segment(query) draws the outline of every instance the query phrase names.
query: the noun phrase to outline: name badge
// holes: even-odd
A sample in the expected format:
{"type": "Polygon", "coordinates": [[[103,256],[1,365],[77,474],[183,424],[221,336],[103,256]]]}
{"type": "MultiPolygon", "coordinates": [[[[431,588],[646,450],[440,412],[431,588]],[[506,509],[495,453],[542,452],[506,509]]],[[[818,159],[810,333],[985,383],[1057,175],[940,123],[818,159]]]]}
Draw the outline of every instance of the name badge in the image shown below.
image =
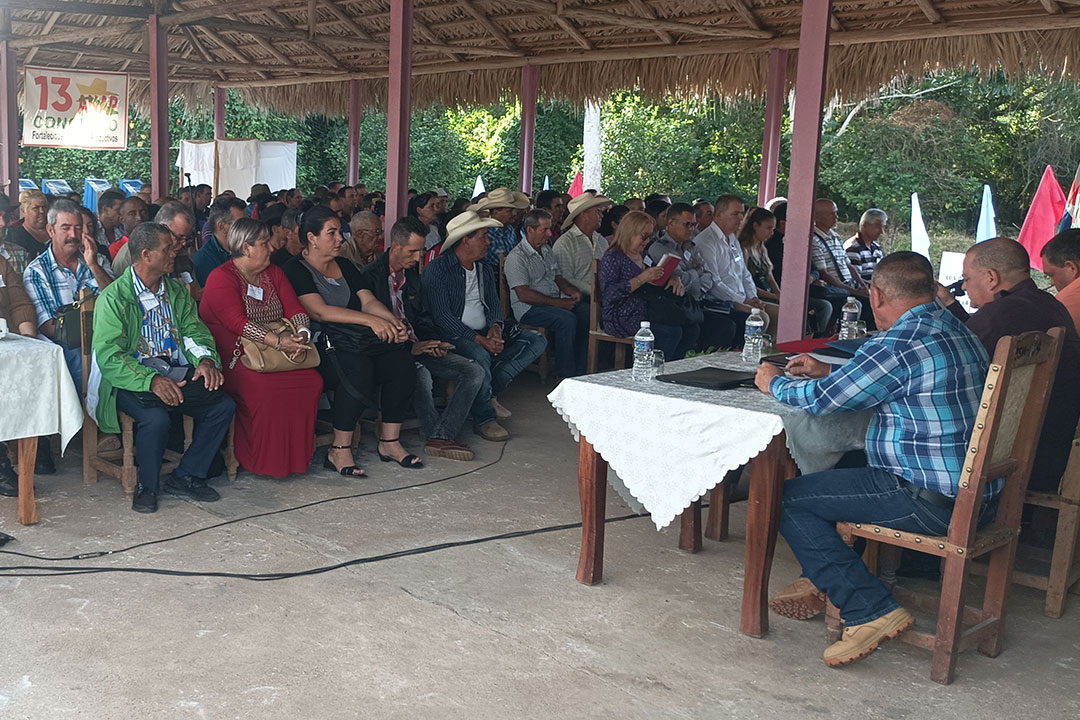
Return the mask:
{"type": "Polygon", "coordinates": [[[187,272],[183,272],[179,275],[181,279],[185,284],[190,285],[194,282],[193,278],[191,274],[187,272]]]}
{"type": "Polygon", "coordinates": [[[147,312],[156,308],[159,306],[159,302],[157,298],[153,293],[145,291],[138,296],[138,299],[144,311],[147,312]]]}
{"type": "Polygon", "coordinates": [[[264,292],[262,288],[258,287],[248,284],[247,295],[253,298],[258,301],[263,301],[264,292]]]}
{"type": "Polygon", "coordinates": [[[2,276],[0,276],[0,288],[2,288],[6,287],[5,281],[4,280],[2,276]]]}

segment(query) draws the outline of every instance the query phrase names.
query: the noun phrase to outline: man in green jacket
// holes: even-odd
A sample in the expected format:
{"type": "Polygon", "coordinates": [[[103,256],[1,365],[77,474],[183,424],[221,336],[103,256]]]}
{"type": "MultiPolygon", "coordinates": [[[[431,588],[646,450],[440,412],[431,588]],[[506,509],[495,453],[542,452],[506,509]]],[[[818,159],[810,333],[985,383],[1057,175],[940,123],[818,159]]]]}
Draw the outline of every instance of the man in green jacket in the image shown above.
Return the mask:
{"type": "Polygon", "coordinates": [[[118,410],[135,420],[135,451],[139,475],[132,506],[136,512],[156,512],[159,477],[170,424],[170,413],[178,410],[196,419],[193,441],[165,486],[172,492],[208,502],[219,499],[218,493],[207,485],[206,476],[212,459],[222,444],[236,408],[233,400],[220,389],[224,380],[212,335],[199,318],[196,303],[180,281],[165,276],[173,270],[177,249],[166,226],[147,222],[134,227],[129,242],[133,265],[99,295],[94,313],[93,358],[86,405],[104,433],[119,433],[118,410]]]}

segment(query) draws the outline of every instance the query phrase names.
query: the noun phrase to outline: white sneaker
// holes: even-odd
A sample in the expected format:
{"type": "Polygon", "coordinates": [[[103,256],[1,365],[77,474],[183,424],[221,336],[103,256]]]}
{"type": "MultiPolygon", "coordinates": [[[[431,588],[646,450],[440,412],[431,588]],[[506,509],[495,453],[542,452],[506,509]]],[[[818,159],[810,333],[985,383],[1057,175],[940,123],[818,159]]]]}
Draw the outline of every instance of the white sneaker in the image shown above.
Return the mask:
{"type": "Polygon", "coordinates": [[[496,414],[496,418],[499,420],[505,420],[512,417],[512,413],[498,402],[496,398],[492,398],[491,404],[496,414]]]}

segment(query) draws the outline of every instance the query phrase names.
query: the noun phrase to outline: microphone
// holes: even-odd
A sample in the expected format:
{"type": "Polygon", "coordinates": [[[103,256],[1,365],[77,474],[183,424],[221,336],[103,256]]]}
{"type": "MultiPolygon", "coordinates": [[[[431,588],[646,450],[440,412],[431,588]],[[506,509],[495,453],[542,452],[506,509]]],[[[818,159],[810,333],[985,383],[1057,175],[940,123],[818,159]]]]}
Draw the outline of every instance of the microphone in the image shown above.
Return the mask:
{"type": "Polygon", "coordinates": [[[954,298],[959,298],[965,296],[966,292],[963,288],[964,279],[961,279],[947,286],[946,289],[952,294],[954,298]]]}

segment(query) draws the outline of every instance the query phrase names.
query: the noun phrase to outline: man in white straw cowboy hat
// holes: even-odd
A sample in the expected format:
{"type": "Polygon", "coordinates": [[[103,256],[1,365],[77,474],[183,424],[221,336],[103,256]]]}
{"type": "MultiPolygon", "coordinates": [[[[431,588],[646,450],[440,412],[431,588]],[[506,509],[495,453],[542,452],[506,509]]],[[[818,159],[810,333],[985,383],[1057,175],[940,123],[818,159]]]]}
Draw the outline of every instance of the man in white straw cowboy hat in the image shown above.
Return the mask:
{"type": "MultiPolygon", "coordinates": [[[[547,342],[539,333],[520,329],[512,335],[503,335],[503,316],[496,276],[491,267],[481,261],[487,253],[489,242],[487,230],[502,226],[495,218],[482,218],[470,209],[453,218],[447,225],[447,236],[440,255],[428,265],[421,277],[425,299],[432,312],[442,340],[453,343],[455,352],[477,362],[485,371],[484,381],[476,395],[471,411],[477,434],[487,440],[498,441],[509,439],[509,434],[497,421],[497,411],[501,408],[495,398],[514,378],[544,352],[547,342]]],[[[510,414],[503,409],[502,418],[510,414]]]]}
{"type": "Polygon", "coordinates": [[[587,297],[591,291],[592,261],[600,259],[609,247],[606,239],[598,233],[604,209],[613,202],[606,197],[588,191],[571,200],[568,206],[568,215],[561,227],[564,232],[555,244],[554,249],[563,276],[582,293],[587,297]]]}
{"type": "Polygon", "coordinates": [[[474,206],[469,209],[479,213],[487,211],[489,217],[499,222],[499,227],[490,228],[487,232],[490,243],[487,253],[482,261],[495,269],[499,268],[499,255],[508,254],[516,246],[520,239],[516,225],[531,204],[529,198],[521,193],[514,192],[504,186],[491,191],[474,206]]]}

